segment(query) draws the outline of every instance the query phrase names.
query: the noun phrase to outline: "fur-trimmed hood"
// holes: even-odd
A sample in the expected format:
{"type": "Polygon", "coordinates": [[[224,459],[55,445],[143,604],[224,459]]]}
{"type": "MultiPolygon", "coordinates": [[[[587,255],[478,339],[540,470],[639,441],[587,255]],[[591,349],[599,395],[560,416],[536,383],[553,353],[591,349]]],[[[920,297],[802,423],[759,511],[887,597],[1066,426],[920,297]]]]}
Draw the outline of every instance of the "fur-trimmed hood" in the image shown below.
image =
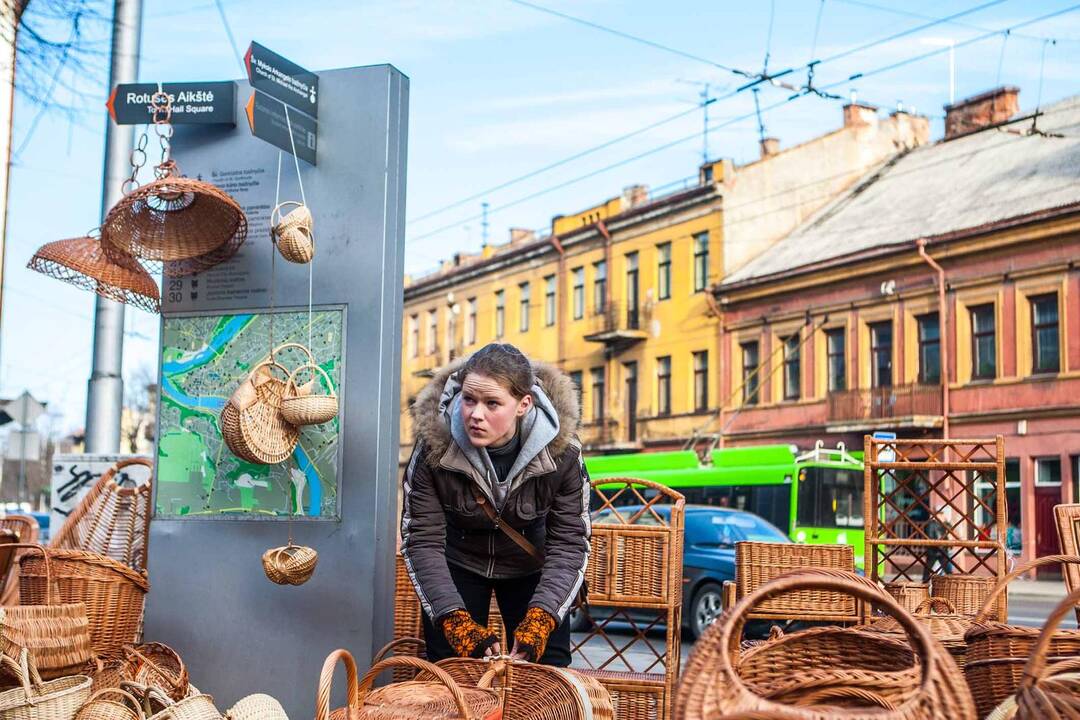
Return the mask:
{"type": "MultiPolygon", "coordinates": [[[[466,362],[464,358],[438,370],[432,379],[417,396],[410,411],[416,440],[423,442],[425,459],[432,466],[437,465],[453,441],[450,428],[440,410],[440,404],[447,382],[461,367],[466,362]]],[[[547,449],[553,458],[559,458],[575,437],[579,429],[580,417],[577,395],[570,378],[558,368],[547,363],[533,361],[535,380],[549,400],[559,419],[559,428],[557,434],[547,445],[547,449]]]]}

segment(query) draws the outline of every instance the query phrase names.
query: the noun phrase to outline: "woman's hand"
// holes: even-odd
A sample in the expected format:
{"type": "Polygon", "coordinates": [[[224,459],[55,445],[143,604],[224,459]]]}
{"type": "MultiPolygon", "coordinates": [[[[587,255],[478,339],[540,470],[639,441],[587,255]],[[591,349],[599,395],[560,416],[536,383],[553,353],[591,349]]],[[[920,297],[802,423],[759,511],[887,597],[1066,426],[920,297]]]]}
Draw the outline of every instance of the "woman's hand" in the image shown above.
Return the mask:
{"type": "Polygon", "coordinates": [[[532,662],[538,662],[544,655],[548,638],[557,625],[556,619],[545,611],[537,607],[531,607],[515,630],[512,656],[532,662]]]}
{"type": "Polygon", "coordinates": [[[502,655],[501,643],[497,641],[494,643],[485,650],[485,657],[496,657],[502,655]]]}
{"type": "Polygon", "coordinates": [[[514,643],[513,649],[510,656],[512,660],[528,660],[528,653],[520,649],[516,640],[514,643]]]}

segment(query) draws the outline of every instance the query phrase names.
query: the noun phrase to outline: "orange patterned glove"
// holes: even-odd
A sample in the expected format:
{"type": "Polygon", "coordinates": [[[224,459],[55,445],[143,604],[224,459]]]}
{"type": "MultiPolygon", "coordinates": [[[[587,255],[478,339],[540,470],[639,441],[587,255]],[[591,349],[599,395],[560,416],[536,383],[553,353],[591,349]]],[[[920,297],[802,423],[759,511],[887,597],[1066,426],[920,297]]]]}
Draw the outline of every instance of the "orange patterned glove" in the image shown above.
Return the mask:
{"type": "Polygon", "coordinates": [[[517,650],[526,654],[526,659],[531,662],[538,662],[545,652],[547,641],[552,631],[556,628],[557,622],[555,618],[545,611],[537,607],[532,607],[527,610],[526,615],[517,627],[514,634],[517,650]]]}
{"type": "Polygon", "coordinates": [[[469,613],[462,608],[448,613],[441,621],[441,627],[447,640],[458,656],[463,657],[481,658],[486,650],[498,641],[498,637],[491,631],[475,622],[469,613]]]}

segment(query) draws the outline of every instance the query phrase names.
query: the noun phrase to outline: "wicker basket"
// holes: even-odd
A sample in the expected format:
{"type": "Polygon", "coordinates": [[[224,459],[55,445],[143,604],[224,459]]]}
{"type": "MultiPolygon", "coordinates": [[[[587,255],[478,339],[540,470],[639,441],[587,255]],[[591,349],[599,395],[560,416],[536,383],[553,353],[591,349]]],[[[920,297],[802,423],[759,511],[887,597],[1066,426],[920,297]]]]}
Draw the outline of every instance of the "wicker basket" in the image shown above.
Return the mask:
{"type": "Polygon", "coordinates": [[[144,570],[147,566],[148,538],[152,490],[150,477],[153,472],[153,461],[143,457],[123,458],[106,471],[66,519],[60,532],[50,540],[50,547],[80,550],[108,556],[136,570],[144,570]],[[132,487],[121,486],[115,479],[120,471],[133,466],[146,467],[147,480],[132,487]]]}
{"type": "Polygon", "coordinates": [[[930,589],[929,584],[903,581],[885,583],[884,588],[897,602],[902,607],[911,613],[925,601],[930,598],[930,589]]]}
{"type": "Polygon", "coordinates": [[[88,675],[92,680],[92,689],[95,691],[107,688],[120,688],[124,677],[122,671],[126,659],[121,657],[112,657],[107,659],[97,658],[92,659],[82,670],[80,674],[88,675]]]}
{"type": "Polygon", "coordinates": [[[391,657],[376,663],[358,683],[355,661],[347,651],[339,649],[329,655],[323,665],[318,687],[315,720],[429,720],[500,720],[502,714],[499,696],[494,690],[480,688],[461,688],[445,671],[423,660],[409,657],[391,657]],[[408,681],[389,685],[372,691],[373,682],[382,671],[395,667],[408,667],[431,673],[437,680],[432,682],[408,681]],[[330,713],[330,696],[334,670],[340,660],[346,667],[348,707],[330,713]]]}
{"type": "Polygon", "coordinates": [[[1073,658],[1050,666],[1047,659],[1052,639],[1064,617],[1072,612],[1080,600],[1080,588],[1062,600],[1048,618],[1028,659],[1015,695],[1008,697],[988,716],[987,720],[1006,720],[1010,718],[1020,718],[1024,720],[1061,720],[1080,716],[1080,658],[1073,658]]]}
{"type": "Polygon", "coordinates": [[[302,203],[294,201],[287,201],[276,205],[271,214],[271,235],[282,257],[288,261],[299,264],[305,264],[311,261],[314,255],[313,217],[308,207],[302,203]],[[281,211],[288,206],[297,206],[287,214],[283,216],[281,211]]]}
{"type": "Polygon", "coordinates": [[[847,573],[806,571],[775,579],[742,599],[709,628],[694,648],[675,702],[675,720],[703,720],[752,711],[787,720],[818,720],[825,718],[892,720],[938,719],[975,720],[974,703],[953,660],[921,625],[880,589],[859,576],[847,573]],[[891,648],[899,643],[888,638],[854,630],[820,628],[786,635],[776,641],[760,645],[740,659],[739,642],[747,615],[759,604],[781,594],[805,590],[845,594],[883,607],[905,630],[910,647],[906,658],[891,648]],[[812,641],[793,645],[793,639],[808,635],[812,641]],[[747,680],[749,663],[753,663],[756,676],[747,680]],[[841,642],[839,634],[851,636],[841,642]]]}
{"type": "MultiPolygon", "coordinates": [[[[849,545],[806,545],[786,543],[736,542],[736,580],[738,596],[743,598],[764,583],[774,578],[797,570],[814,569],[832,569],[850,572],[854,570],[854,549],[849,545]]],[[[778,616],[808,618],[813,614],[855,616],[857,600],[848,594],[808,590],[770,597],[757,607],[757,614],[774,614],[778,616]]]]}
{"type": "Polygon", "coordinates": [[[91,692],[91,679],[80,674],[47,681],[43,681],[25,649],[20,652],[19,662],[6,655],[0,655],[0,665],[15,678],[21,687],[0,692],[0,717],[4,720],[72,720],[81,706],[85,703],[91,692]]]}
{"type": "Polygon", "coordinates": [[[119,688],[104,688],[94,692],[75,716],[76,720],[145,720],[145,715],[139,701],[129,693],[119,688]]]}
{"type": "Polygon", "coordinates": [[[318,364],[310,363],[298,367],[289,375],[281,404],[281,414],[287,422],[297,426],[316,425],[328,422],[336,417],[339,411],[339,401],[329,376],[318,364]],[[299,388],[296,383],[297,374],[306,369],[321,375],[328,390],[328,395],[314,395],[315,380],[299,388]]]}
{"type": "MultiPolygon", "coordinates": [[[[931,596],[947,599],[958,614],[973,616],[980,611],[987,598],[999,582],[999,577],[962,574],[935,575],[931,579],[931,596]]],[[[998,618],[1002,618],[1008,598],[1003,594],[991,612],[998,618]]]]}
{"type": "MultiPolygon", "coordinates": [[[[964,668],[967,647],[963,636],[972,624],[972,616],[957,614],[951,604],[943,598],[927,598],[911,613],[917,620],[926,626],[930,633],[952,656],[959,667],[964,668]]],[[[903,638],[905,634],[901,625],[892,616],[877,620],[864,629],[864,631],[885,633],[894,637],[903,638]]]]}
{"type": "MultiPolygon", "coordinates": [[[[0,608],[0,650],[12,657],[17,657],[22,647],[28,650],[41,677],[48,679],[77,674],[94,655],[87,609],[82,602],[62,603],[52,594],[51,583],[45,582],[44,605],[23,605],[0,608]]],[[[21,547],[40,554],[47,578],[51,577],[47,550],[38,544],[22,543],[6,547],[21,547]]]]}
{"type": "Polygon", "coordinates": [[[283,419],[280,410],[286,382],[272,376],[272,369],[276,368],[288,375],[288,370],[271,359],[259,364],[234,392],[222,410],[221,425],[222,433],[227,445],[238,457],[262,464],[276,464],[282,462],[293,453],[299,438],[298,428],[283,419]],[[226,418],[226,411],[233,413],[226,418]]]}
{"type": "Polygon", "coordinates": [[[108,557],[83,551],[48,548],[41,555],[29,554],[20,558],[20,597],[23,605],[41,605],[49,603],[51,583],[58,589],[60,601],[64,603],[83,603],[86,608],[92,645],[94,653],[105,658],[121,655],[123,646],[137,641],[143,612],[145,595],[150,589],[145,573],[136,571],[108,557]]]}
{"type": "Polygon", "coordinates": [[[290,542],[287,546],[269,549],[262,556],[262,562],[266,576],[273,582],[280,585],[301,585],[308,581],[314,573],[318,558],[318,553],[313,548],[295,545],[290,542]]]}
{"type": "Polygon", "coordinates": [[[124,648],[124,662],[120,670],[123,679],[162,689],[174,702],[187,698],[189,687],[189,676],[187,668],[178,653],[172,648],[164,644],[155,642],[132,647],[124,648]]]}
{"type": "MultiPolygon", "coordinates": [[[[19,543],[38,544],[40,529],[37,521],[33,516],[22,514],[8,514],[0,517],[0,530],[9,530],[15,533],[19,543]]],[[[0,597],[0,606],[13,606],[18,604],[18,572],[9,572],[0,597]]],[[[27,551],[21,549],[17,554],[13,563],[13,567],[17,566],[18,557],[27,551]]]]}
{"type": "MultiPolygon", "coordinates": [[[[496,661],[453,658],[441,661],[437,664],[462,686],[492,687],[500,692],[502,698],[503,720],[574,720],[578,718],[590,718],[594,720],[614,720],[614,710],[610,694],[597,680],[572,670],[521,662],[503,658],[496,661]]],[[[421,672],[417,680],[434,680],[433,676],[421,672]]]]}
{"type": "Polygon", "coordinates": [[[266,694],[252,694],[241,699],[231,708],[224,713],[225,720],[288,720],[287,715],[279,701],[266,694]]]}
{"type": "Polygon", "coordinates": [[[50,242],[39,248],[29,262],[27,267],[48,276],[71,284],[117,302],[129,304],[151,313],[160,313],[160,294],[157,283],[149,273],[135,258],[125,254],[115,252],[108,257],[99,239],[86,236],[50,242]]]}
{"type": "MultiPolygon", "coordinates": [[[[1080,556],[1053,555],[1043,557],[1017,567],[1002,579],[986,600],[965,636],[968,648],[964,674],[978,705],[980,717],[984,717],[1008,697],[1015,693],[1020,684],[1027,661],[1036,647],[1041,632],[1039,628],[1011,625],[990,619],[1000,596],[1004,595],[1010,582],[1021,575],[1043,565],[1058,563],[1080,563],[1080,556]]],[[[1048,661],[1055,662],[1080,655],[1080,630],[1055,629],[1049,639],[1048,661]]]]}
{"type": "Polygon", "coordinates": [[[150,720],[222,720],[222,716],[214,704],[212,696],[203,694],[190,695],[181,701],[175,702],[168,698],[160,695],[154,695],[155,688],[150,688],[150,701],[165,704],[163,709],[150,716],[150,720]]]}

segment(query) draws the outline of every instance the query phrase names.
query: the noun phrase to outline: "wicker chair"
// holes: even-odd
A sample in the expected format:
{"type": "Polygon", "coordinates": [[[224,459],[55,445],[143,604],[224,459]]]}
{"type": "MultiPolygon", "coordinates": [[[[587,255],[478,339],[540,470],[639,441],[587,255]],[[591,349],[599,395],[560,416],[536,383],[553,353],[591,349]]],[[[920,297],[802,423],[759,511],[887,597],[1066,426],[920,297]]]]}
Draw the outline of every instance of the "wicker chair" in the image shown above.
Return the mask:
{"type": "MultiPolygon", "coordinates": [[[[37,520],[33,516],[20,514],[10,514],[0,517],[0,530],[12,531],[18,539],[13,542],[37,544],[40,530],[37,520]]],[[[6,606],[17,605],[19,601],[18,578],[18,572],[9,572],[0,587],[0,606],[6,606]]],[[[13,562],[17,562],[18,558],[26,550],[17,550],[13,562]]]]}
{"type": "Polygon", "coordinates": [[[611,695],[616,720],[666,720],[670,715],[680,664],[684,506],[684,496],[662,485],[636,478],[609,478],[592,482],[595,507],[591,556],[587,571],[588,605],[577,609],[587,615],[589,629],[582,638],[572,641],[573,669],[598,680],[611,695]],[[631,639],[611,632],[613,623],[630,625],[631,639]],[[649,636],[664,627],[662,638],[649,636]]]}
{"type": "MultiPolygon", "coordinates": [[[[740,599],[775,577],[795,570],[815,568],[834,569],[855,573],[854,551],[851,545],[820,545],[755,542],[738,542],[736,546],[736,580],[723,583],[724,609],[731,608],[740,599]]],[[[753,620],[802,621],[858,624],[865,621],[869,613],[864,603],[849,595],[822,591],[799,591],[770,599],[762,603],[747,617],[753,620]]]]}

